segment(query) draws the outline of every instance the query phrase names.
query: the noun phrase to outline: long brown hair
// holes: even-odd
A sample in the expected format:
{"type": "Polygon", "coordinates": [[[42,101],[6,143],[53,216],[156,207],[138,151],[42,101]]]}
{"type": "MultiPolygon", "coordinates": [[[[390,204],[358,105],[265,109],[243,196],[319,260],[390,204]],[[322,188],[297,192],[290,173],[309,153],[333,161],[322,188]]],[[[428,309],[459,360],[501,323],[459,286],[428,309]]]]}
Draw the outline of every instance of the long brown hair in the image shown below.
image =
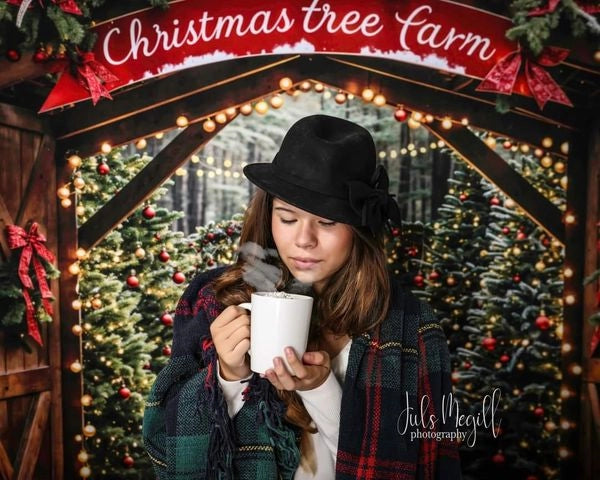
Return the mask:
{"type": "MultiPolygon", "coordinates": [[[[368,230],[353,226],[353,242],[347,263],[332,276],[320,294],[312,293],[315,299],[313,310],[313,322],[308,340],[314,345],[324,331],[336,334],[346,334],[352,337],[358,336],[377,326],[384,320],[389,306],[390,288],[389,278],[386,267],[386,259],[383,235],[373,236],[368,230]]],[[[258,188],[246,211],[240,239],[240,246],[252,241],[265,249],[275,249],[275,243],[272,236],[271,227],[273,196],[258,188]]],[[[277,392],[287,406],[285,418],[289,422],[301,428],[302,434],[300,447],[302,455],[302,461],[310,470],[315,471],[314,452],[309,434],[317,431],[311,424],[312,420],[296,392],[282,390],[277,392]]],[[[226,269],[224,273],[212,283],[217,299],[226,306],[233,305],[249,301],[254,288],[243,281],[244,259],[240,254],[235,264],[226,269]]],[[[282,276],[277,289],[283,289],[293,278],[290,272],[282,261],[275,259],[277,265],[281,270],[282,276]]]]}

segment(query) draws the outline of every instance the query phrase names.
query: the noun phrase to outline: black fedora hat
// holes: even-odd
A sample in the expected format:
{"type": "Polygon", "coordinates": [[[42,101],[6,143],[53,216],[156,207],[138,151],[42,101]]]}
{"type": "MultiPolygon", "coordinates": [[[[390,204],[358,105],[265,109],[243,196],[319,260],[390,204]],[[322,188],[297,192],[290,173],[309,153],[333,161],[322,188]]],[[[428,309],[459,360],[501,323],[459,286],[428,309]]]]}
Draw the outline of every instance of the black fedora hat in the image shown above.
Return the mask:
{"type": "Polygon", "coordinates": [[[385,168],[376,165],[376,151],[372,136],[364,127],[345,119],[319,114],[302,118],[290,127],[283,140],[281,146],[272,163],[256,163],[245,166],[243,172],[251,182],[274,196],[303,210],[331,220],[356,226],[368,226],[374,234],[380,232],[390,218],[400,227],[401,220],[399,209],[392,195],[388,193],[389,180],[385,168]]]}

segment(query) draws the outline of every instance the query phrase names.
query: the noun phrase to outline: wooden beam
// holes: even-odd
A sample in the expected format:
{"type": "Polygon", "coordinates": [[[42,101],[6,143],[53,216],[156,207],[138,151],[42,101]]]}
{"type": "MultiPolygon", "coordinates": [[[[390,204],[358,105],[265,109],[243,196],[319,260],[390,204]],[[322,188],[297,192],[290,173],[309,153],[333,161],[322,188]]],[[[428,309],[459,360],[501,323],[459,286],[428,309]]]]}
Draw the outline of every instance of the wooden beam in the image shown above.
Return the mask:
{"type": "Polygon", "coordinates": [[[8,260],[10,256],[10,249],[7,238],[5,232],[6,226],[14,224],[14,221],[4,201],[1,192],[0,195],[0,251],[4,260],[8,260]]]}
{"type": "Polygon", "coordinates": [[[261,98],[274,92],[280,91],[279,82],[281,77],[288,76],[294,79],[307,78],[303,71],[308,64],[300,58],[296,58],[276,68],[258,71],[251,74],[225,79],[213,88],[164,104],[153,109],[151,113],[144,111],[138,112],[119,122],[101,126],[92,130],[60,140],[58,151],[77,150],[83,157],[98,152],[102,143],[107,141],[114,146],[130,142],[141,137],[145,137],[174,127],[176,118],[184,113],[191,121],[196,121],[232,106],[261,98]]]}
{"type": "Polygon", "coordinates": [[[43,367],[4,375],[0,375],[0,401],[24,395],[51,389],[50,371],[49,367],[43,367]]]}
{"type": "Polygon", "coordinates": [[[34,112],[27,109],[4,103],[0,103],[0,124],[5,125],[23,130],[45,133],[51,133],[50,125],[47,120],[40,117],[34,112]]]}
{"type": "Polygon", "coordinates": [[[205,132],[201,121],[190,125],[177,136],[126,185],[108,202],[79,228],[79,246],[88,250],[98,243],[119,223],[133,212],[144,200],[150,196],[156,188],[170,177],[176,169],[184,163],[189,157],[218,133],[225,125],[220,125],[214,132],[210,133],[205,132]]]}
{"type": "MultiPolygon", "coordinates": [[[[564,157],[560,150],[560,144],[570,139],[572,127],[566,124],[554,123],[538,115],[531,115],[523,111],[511,111],[505,114],[499,114],[495,109],[494,101],[456,91],[449,87],[445,88],[411,78],[415,71],[413,66],[399,62],[387,61],[387,67],[392,68],[393,72],[367,66],[374,59],[358,58],[356,63],[344,58],[328,57],[321,56],[314,59],[315,78],[331,86],[345,90],[359,96],[365,86],[370,85],[383,93],[387,100],[388,105],[404,105],[407,109],[431,114],[440,118],[450,115],[457,119],[468,117],[471,126],[533,145],[539,145],[543,137],[550,136],[554,139],[553,147],[547,150],[564,157]],[[402,71],[409,68],[407,75],[402,71]]],[[[429,77],[436,75],[430,70],[429,77]]]]}
{"type": "Polygon", "coordinates": [[[34,62],[31,57],[29,58],[23,58],[16,62],[12,62],[6,59],[0,59],[0,89],[3,89],[15,84],[28,80],[40,77],[47,73],[48,69],[48,65],[46,64],[34,62]]]}
{"type": "Polygon", "coordinates": [[[583,473],[586,455],[592,455],[592,451],[584,450],[585,446],[581,444],[582,426],[584,420],[581,415],[582,376],[574,373],[572,369],[574,365],[583,366],[585,359],[583,340],[584,311],[583,306],[583,280],[585,264],[585,223],[587,208],[588,170],[592,152],[588,150],[589,144],[593,137],[589,124],[585,134],[578,135],[571,139],[568,166],[567,212],[574,213],[576,221],[565,228],[565,257],[564,264],[572,269],[573,275],[564,277],[564,296],[573,295],[576,301],[572,304],[563,303],[563,330],[561,356],[562,383],[559,389],[570,391],[569,397],[562,398],[561,409],[561,418],[574,423],[574,427],[561,431],[561,446],[567,447],[571,454],[560,462],[560,478],[585,478],[583,473]]]}
{"type": "Polygon", "coordinates": [[[14,474],[14,470],[11,462],[7,452],[1,441],[0,444],[0,478],[3,480],[12,480],[14,474]]]}
{"type": "Polygon", "coordinates": [[[40,393],[36,402],[32,404],[32,410],[29,415],[27,424],[25,427],[25,432],[15,463],[15,467],[17,471],[16,480],[27,480],[33,478],[36,467],[43,438],[48,419],[51,402],[51,394],[48,390],[40,393]]]}
{"type": "Polygon", "coordinates": [[[251,76],[258,72],[273,69],[296,60],[299,55],[271,55],[262,57],[253,57],[224,61],[184,70],[156,79],[126,87],[113,94],[114,101],[101,101],[94,107],[90,101],[79,102],[72,108],[59,112],[52,112],[48,119],[52,122],[57,139],[66,139],[111,124],[115,124],[132,116],[145,113],[155,116],[155,109],[163,105],[190,97],[237,79],[251,76]]]}
{"type": "MultiPolygon", "coordinates": [[[[55,408],[62,408],[62,435],[57,437],[57,432],[51,432],[52,438],[61,442],[63,451],[64,465],[59,478],[70,479],[79,478],[76,456],[82,445],[74,441],[75,435],[82,433],[83,411],[81,404],[81,397],[83,393],[83,373],[72,373],[69,367],[74,360],[82,361],[83,351],[81,337],[72,334],[72,326],[80,323],[80,312],[73,309],[71,305],[74,299],[78,298],[78,277],[68,273],[68,266],[77,260],[77,229],[75,207],[61,208],[58,198],[54,196],[57,206],[57,221],[58,243],[57,258],[58,268],[62,273],[59,279],[59,299],[57,303],[60,320],[55,322],[60,326],[60,333],[53,329],[51,333],[59,333],[61,352],[57,355],[52,344],[51,356],[52,362],[61,362],[52,364],[49,376],[61,381],[60,387],[61,395],[55,395],[55,408]],[[60,374],[55,371],[60,368],[60,374]]],[[[61,162],[56,161],[56,184],[63,185],[70,180],[72,170],[61,156],[61,162]]]]}
{"type": "Polygon", "coordinates": [[[483,176],[498,187],[508,196],[514,200],[530,217],[534,221],[548,233],[564,244],[565,240],[564,226],[562,222],[560,210],[541,194],[516,171],[512,168],[496,153],[488,147],[472,132],[468,128],[461,126],[455,126],[449,130],[443,129],[438,121],[426,126],[483,176]]]}
{"type": "Polygon", "coordinates": [[[47,194],[47,177],[48,167],[52,167],[54,163],[54,153],[55,141],[48,135],[44,135],[40,144],[39,150],[33,163],[27,185],[21,197],[21,201],[15,221],[16,225],[24,225],[31,220],[39,220],[40,213],[39,208],[40,204],[44,204],[47,194]]]}

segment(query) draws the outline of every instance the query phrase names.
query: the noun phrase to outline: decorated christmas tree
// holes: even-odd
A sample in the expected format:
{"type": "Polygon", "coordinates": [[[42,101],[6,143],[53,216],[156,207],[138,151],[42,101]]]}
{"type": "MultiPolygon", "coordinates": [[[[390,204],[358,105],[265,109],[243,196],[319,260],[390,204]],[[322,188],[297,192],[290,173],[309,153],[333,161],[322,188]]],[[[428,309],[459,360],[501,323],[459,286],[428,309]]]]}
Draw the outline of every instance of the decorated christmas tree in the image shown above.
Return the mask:
{"type": "MultiPolygon", "coordinates": [[[[472,306],[467,313],[469,322],[462,327],[469,339],[456,351],[462,361],[454,375],[456,393],[464,413],[482,413],[484,398],[488,400],[487,421],[495,424],[477,430],[477,437],[471,437],[463,447],[462,456],[466,478],[500,479],[511,475],[529,479],[554,478],[558,475],[560,406],[559,390],[560,378],[560,340],[562,332],[561,307],[562,284],[561,267],[563,251],[560,243],[548,236],[509,199],[498,193],[491,209],[486,235],[489,242],[487,271],[481,275],[482,290],[473,294],[480,307],[472,306]]],[[[517,155],[509,162],[522,170],[533,185],[558,204],[565,193],[532,156],[517,155]]]]}

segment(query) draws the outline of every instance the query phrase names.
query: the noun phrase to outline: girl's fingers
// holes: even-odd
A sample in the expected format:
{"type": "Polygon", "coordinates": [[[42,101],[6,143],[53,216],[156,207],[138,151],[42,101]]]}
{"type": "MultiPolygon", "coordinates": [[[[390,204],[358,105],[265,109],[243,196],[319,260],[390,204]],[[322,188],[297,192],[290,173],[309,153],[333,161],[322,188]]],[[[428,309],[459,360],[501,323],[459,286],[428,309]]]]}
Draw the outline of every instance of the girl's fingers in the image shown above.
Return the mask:
{"type": "Polygon", "coordinates": [[[273,362],[274,362],[274,371],[278,378],[279,383],[287,390],[294,390],[296,387],[296,383],[286,368],[283,361],[280,357],[276,357],[273,362]]]}
{"type": "Polygon", "coordinates": [[[250,326],[242,326],[233,332],[228,338],[224,339],[223,345],[224,349],[231,351],[235,349],[236,347],[242,340],[247,339],[249,343],[250,335],[250,326]]]}
{"type": "Polygon", "coordinates": [[[288,363],[295,373],[296,377],[301,380],[307,377],[308,373],[305,367],[302,363],[298,358],[294,349],[290,347],[286,347],[285,352],[288,363]]]}
{"type": "Polygon", "coordinates": [[[302,359],[306,364],[328,366],[329,364],[329,356],[326,352],[322,351],[315,351],[311,352],[307,352],[303,355],[302,359]]]}

